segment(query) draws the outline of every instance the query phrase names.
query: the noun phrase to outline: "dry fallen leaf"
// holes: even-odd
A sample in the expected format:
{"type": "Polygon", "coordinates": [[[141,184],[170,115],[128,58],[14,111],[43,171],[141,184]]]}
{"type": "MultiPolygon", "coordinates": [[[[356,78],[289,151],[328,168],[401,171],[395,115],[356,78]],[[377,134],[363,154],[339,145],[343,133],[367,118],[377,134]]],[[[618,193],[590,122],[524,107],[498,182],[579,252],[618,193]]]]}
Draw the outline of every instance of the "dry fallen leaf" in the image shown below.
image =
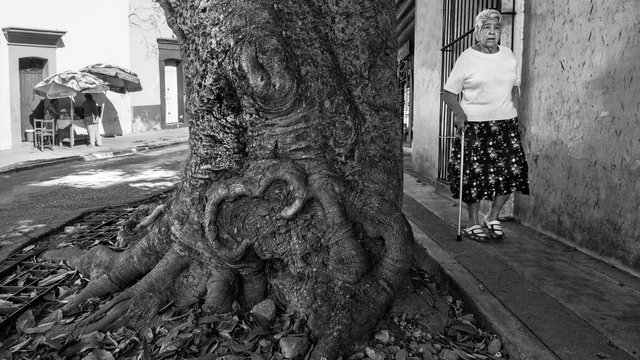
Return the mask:
{"type": "Polygon", "coordinates": [[[35,325],[35,321],[34,316],[32,310],[28,310],[24,313],[17,319],[16,324],[16,328],[17,328],[19,332],[23,333],[25,329],[34,327],[35,325]]]}
{"type": "Polygon", "coordinates": [[[46,287],[55,283],[74,273],[74,271],[73,270],[69,270],[61,273],[55,274],[48,277],[38,282],[38,286],[45,287],[46,287]]]}

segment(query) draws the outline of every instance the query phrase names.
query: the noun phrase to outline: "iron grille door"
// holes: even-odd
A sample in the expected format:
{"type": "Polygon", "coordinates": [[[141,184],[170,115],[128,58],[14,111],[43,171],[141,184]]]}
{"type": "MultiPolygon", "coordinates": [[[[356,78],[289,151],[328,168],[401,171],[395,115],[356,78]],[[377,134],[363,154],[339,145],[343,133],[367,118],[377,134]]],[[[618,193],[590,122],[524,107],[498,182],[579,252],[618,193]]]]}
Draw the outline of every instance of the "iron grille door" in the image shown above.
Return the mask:
{"type": "MultiPolygon", "coordinates": [[[[474,44],[475,40],[473,35],[475,16],[481,11],[488,8],[501,9],[501,0],[443,0],[443,32],[441,53],[442,55],[441,88],[443,87],[457,59],[462,52],[474,44]]],[[[438,176],[439,181],[449,183],[447,168],[454,136],[453,115],[452,111],[441,101],[440,110],[439,133],[438,176]]]]}

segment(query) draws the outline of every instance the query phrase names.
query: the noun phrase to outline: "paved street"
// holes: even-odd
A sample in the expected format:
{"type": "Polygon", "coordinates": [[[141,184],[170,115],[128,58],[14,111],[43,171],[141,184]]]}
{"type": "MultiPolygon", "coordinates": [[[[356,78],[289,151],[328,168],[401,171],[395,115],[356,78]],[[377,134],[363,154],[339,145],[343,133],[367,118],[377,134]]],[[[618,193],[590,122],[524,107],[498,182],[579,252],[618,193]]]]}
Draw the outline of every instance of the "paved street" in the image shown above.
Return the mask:
{"type": "Polygon", "coordinates": [[[17,231],[23,233],[33,232],[39,228],[50,227],[62,224],[85,212],[106,206],[117,205],[143,199],[174,186],[179,179],[182,166],[188,154],[187,144],[146,152],[94,161],[66,163],[17,172],[1,174],[0,179],[0,234],[6,237],[0,240],[4,252],[6,246],[10,246],[11,238],[5,236],[17,231]]]}

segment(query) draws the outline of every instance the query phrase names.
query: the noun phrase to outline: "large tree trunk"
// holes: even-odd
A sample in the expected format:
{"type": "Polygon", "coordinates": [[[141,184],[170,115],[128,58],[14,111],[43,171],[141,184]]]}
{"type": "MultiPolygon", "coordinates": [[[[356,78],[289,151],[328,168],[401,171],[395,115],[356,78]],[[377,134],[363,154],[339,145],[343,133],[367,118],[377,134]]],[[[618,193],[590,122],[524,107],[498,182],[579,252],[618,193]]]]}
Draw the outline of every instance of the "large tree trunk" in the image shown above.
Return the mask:
{"type": "Polygon", "coordinates": [[[149,319],[159,307],[175,297],[201,299],[211,311],[228,311],[235,300],[246,307],[271,296],[285,301],[290,309],[307,314],[312,331],[318,339],[311,358],[334,358],[352,341],[367,333],[386,310],[409,270],[413,244],[412,232],[400,210],[402,169],[401,122],[396,76],[395,10],[393,1],[348,0],[304,1],[214,0],[183,1],[160,0],[170,25],[179,38],[184,63],[191,152],[185,166],[183,180],[169,202],[158,208],[138,226],[124,226],[123,241],[136,241],[129,250],[118,254],[99,247],[86,253],[52,252],[50,258],[72,257],[74,265],[92,275],[93,281],[64,309],[71,312],[91,297],[118,293],[109,306],[81,324],[85,332],[125,322],[131,324],[149,319]],[[128,240],[126,233],[138,232],[128,240]]]}

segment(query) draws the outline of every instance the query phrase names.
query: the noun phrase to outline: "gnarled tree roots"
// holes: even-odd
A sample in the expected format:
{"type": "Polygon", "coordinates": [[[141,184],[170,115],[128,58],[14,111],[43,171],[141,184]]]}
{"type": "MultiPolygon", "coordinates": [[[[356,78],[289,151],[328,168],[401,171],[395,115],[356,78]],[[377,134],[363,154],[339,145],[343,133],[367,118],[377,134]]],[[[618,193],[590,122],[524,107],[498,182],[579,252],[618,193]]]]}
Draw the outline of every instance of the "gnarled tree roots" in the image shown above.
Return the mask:
{"type": "Polygon", "coordinates": [[[350,341],[367,333],[391,303],[394,294],[407,277],[412,255],[413,239],[410,227],[397,207],[380,197],[348,189],[322,164],[286,161],[258,161],[249,166],[241,177],[213,183],[201,199],[176,195],[167,206],[147,208],[142,216],[125,224],[129,233],[135,228],[136,240],[131,243],[122,235],[122,242],[132,246],[122,253],[99,247],[86,251],[67,249],[51,251],[45,257],[54,260],[67,260],[73,266],[91,275],[91,283],[65,306],[64,311],[73,313],[89,299],[117,293],[109,303],[86,319],[74,324],[76,334],[124,324],[139,328],[154,315],[158,308],[173,300],[198,301],[212,312],[229,311],[234,300],[247,307],[271,296],[285,299],[289,308],[307,314],[310,328],[318,339],[311,358],[335,358],[350,341]]]}

